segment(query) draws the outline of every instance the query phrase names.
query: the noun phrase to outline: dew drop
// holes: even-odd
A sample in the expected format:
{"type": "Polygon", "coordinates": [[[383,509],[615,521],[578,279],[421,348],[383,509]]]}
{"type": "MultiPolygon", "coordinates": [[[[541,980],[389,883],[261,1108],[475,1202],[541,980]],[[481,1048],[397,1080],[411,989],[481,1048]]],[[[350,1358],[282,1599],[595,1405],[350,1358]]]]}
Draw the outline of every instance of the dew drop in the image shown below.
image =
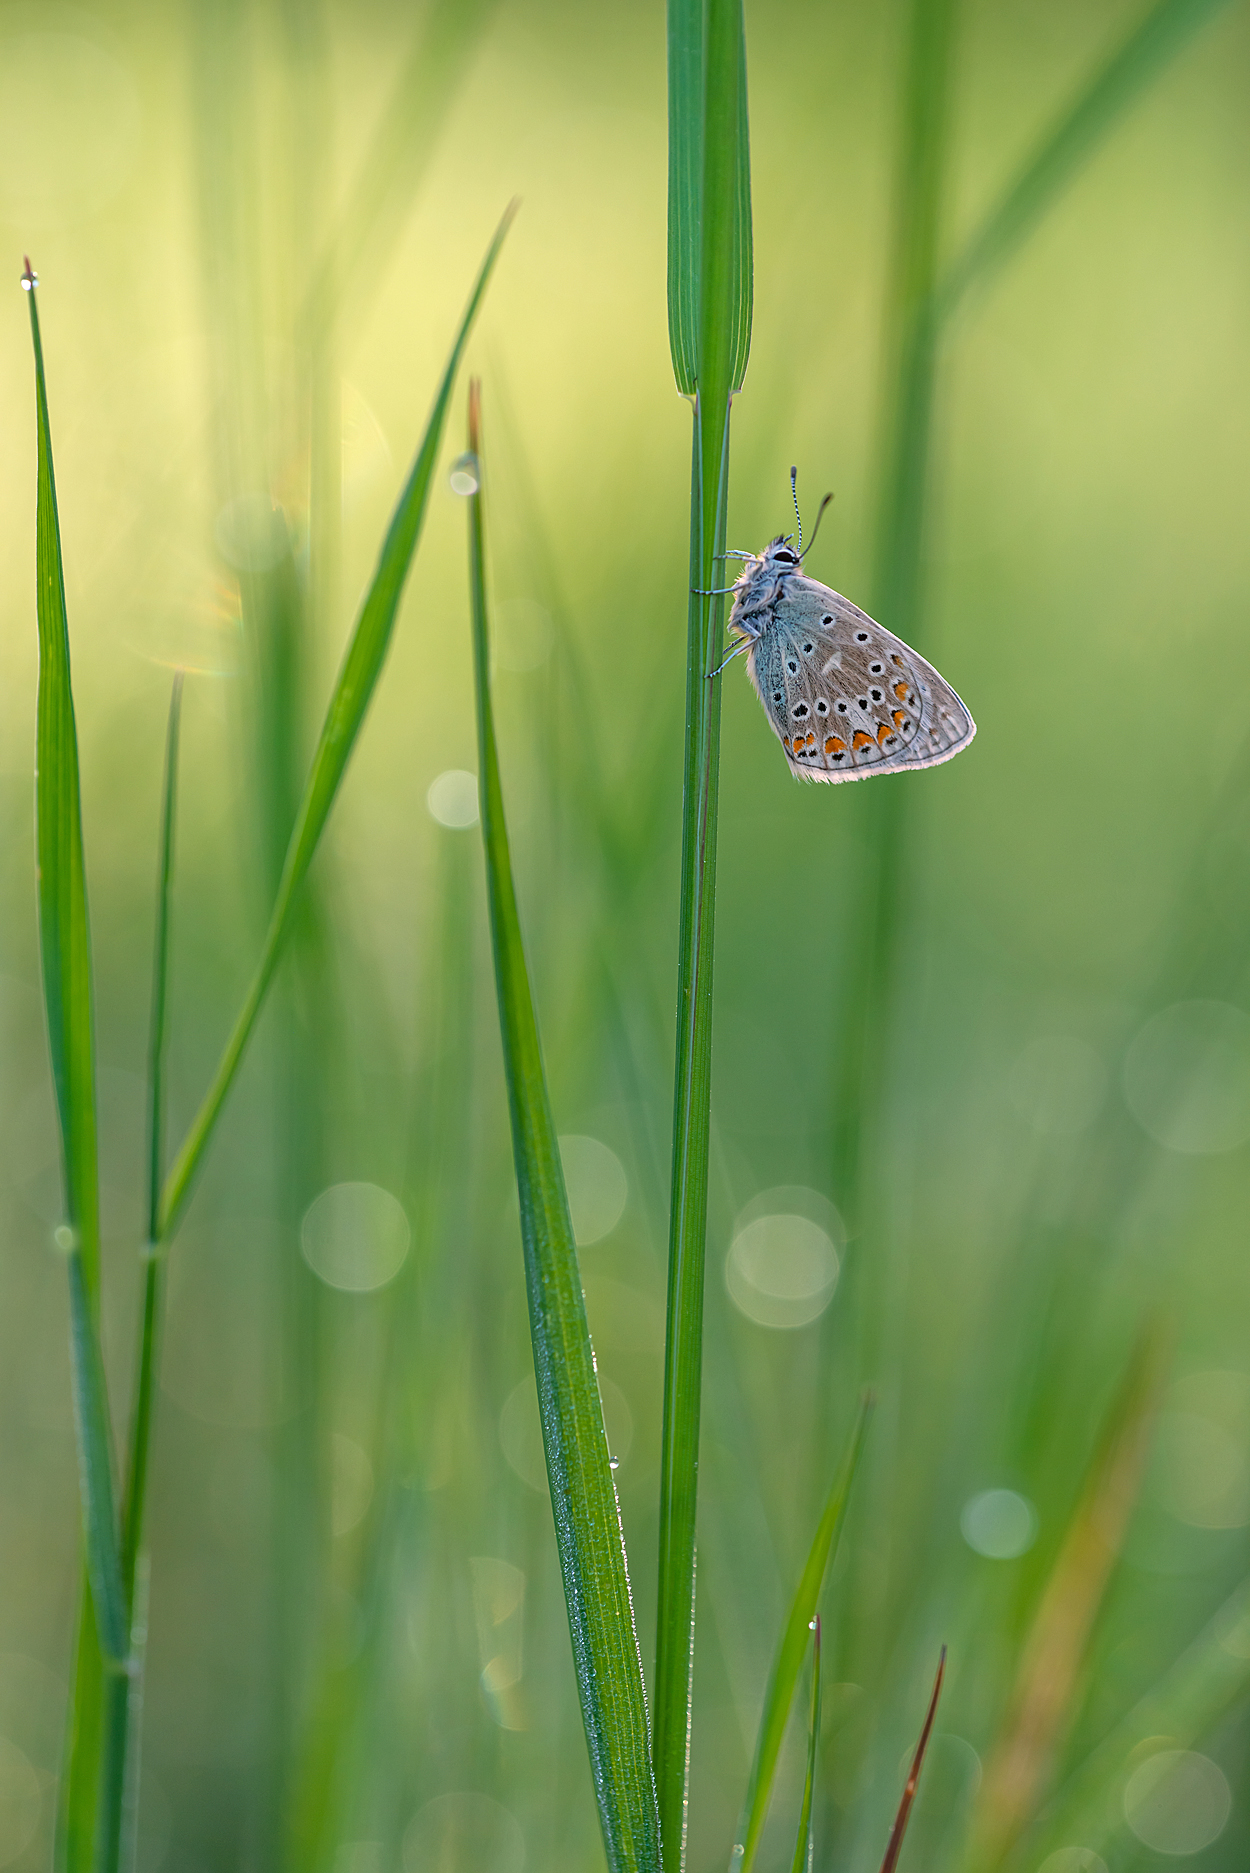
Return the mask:
{"type": "Polygon", "coordinates": [[[620,1459],[615,1456],[610,1456],[610,1469],[615,1472],[619,1467],[620,1459]]]}
{"type": "Polygon", "coordinates": [[[480,474],[478,460],[472,452],[466,452],[458,456],[452,464],[449,475],[449,480],[452,491],[459,496],[466,497],[477,493],[480,487],[480,474]]]}

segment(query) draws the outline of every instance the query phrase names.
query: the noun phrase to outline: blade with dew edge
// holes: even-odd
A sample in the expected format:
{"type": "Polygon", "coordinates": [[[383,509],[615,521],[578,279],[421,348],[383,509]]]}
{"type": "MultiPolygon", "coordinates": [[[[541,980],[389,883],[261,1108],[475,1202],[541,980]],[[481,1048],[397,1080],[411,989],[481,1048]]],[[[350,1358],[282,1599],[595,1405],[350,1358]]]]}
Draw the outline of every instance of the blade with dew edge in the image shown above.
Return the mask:
{"type": "Polygon", "coordinates": [[[490,244],[456,334],[419,449],[393,515],[332,694],[295,823],[260,960],[209,1090],[164,1182],[158,1221],[158,1240],[166,1241],[178,1225],[220,1114],[234,1082],[290,930],[296,901],[333,805],[386,656],[405,581],[419,538],[456,372],[501,247],[518,205],[515,201],[507,208],[490,244]]]}
{"type": "Polygon", "coordinates": [[[912,1808],[925,1755],[928,1747],[944,1677],[946,1658],[946,1646],[942,1645],[934,1686],[927,1713],[898,1809],[881,1867],[881,1873],[895,1873],[912,1808]]]}
{"type": "Polygon", "coordinates": [[[843,1461],[828,1496],[781,1637],[768,1682],[737,1841],[731,1857],[731,1873],[751,1873],[765,1822],[785,1731],[823,1584],[843,1527],[852,1485],[863,1451],[866,1432],[875,1400],[865,1395],[843,1461]]]}
{"type": "Polygon", "coordinates": [[[812,1687],[807,1765],[792,1869],[792,1873],[808,1873],[814,1857],[814,1836],[812,1824],[812,1813],[821,1716],[821,1623],[818,1615],[812,1623],[812,1687]]]}
{"type": "Polygon", "coordinates": [[[475,683],[480,768],[479,793],[490,922],[539,1405],[557,1542],[592,1777],[609,1869],[655,1873],[659,1866],[659,1826],[642,1671],[616,1494],[572,1229],[512,875],[491,700],[481,469],[480,391],[476,381],[469,386],[469,450],[477,465],[477,488],[469,497],[470,567],[475,683]]]}
{"type": "MultiPolygon", "coordinates": [[[[695,1610],[695,1552],[710,1120],[712,1000],[721,688],[709,679],[723,634],[724,596],[709,596],[726,528],[730,402],[746,371],[752,304],[745,36],[741,0],[672,0],[669,51],[687,62],[694,42],[700,45],[701,81],[696,87],[686,66],[670,80],[670,135],[679,138],[672,160],[690,167],[692,150],[699,150],[698,220],[670,248],[670,304],[698,300],[687,636],[686,718],[668,1282],[659,1517],[654,1755],[665,1872],[678,1873],[684,1862],[695,1610]]],[[[679,390],[686,381],[684,355],[675,336],[672,356],[679,390]]]]}

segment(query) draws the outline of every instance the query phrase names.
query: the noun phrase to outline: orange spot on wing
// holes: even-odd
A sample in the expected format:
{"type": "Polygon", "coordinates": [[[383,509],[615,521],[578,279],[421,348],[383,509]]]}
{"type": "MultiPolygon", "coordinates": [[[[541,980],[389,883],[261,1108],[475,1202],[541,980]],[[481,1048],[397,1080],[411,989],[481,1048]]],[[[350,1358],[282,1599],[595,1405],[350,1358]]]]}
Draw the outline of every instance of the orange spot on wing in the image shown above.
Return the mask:
{"type": "Polygon", "coordinates": [[[787,751],[791,751],[791,739],[787,736],[783,736],[783,745],[787,751]]]}
{"type": "Polygon", "coordinates": [[[827,755],[840,751],[845,752],[845,742],[838,737],[832,736],[826,739],[824,746],[824,751],[827,755]]]}
{"type": "Polygon", "coordinates": [[[907,719],[904,711],[900,710],[893,711],[893,720],[896,728],[901,728],[907,719]]]}
{"type": "Polygon", "coordinates": [[[872,745],[872,739],[869,735],[862,731],[857,731],[852,738],[852,747],[856,750],[861,750],[872,745]]]}
{"type": "Polygon", "coordinates": [[[904,681],[900,681],[894,685],[894,694],[901,700],[907,700],[908,694],[908,684],[904,681]]]}
{"type": "Polygon", "coordinates": [[[887,724],[881,724],[878,729],[877,734],[877,739],[878,743],[883,745],[887,739],[893,739],[893,732],[887,724]]]}

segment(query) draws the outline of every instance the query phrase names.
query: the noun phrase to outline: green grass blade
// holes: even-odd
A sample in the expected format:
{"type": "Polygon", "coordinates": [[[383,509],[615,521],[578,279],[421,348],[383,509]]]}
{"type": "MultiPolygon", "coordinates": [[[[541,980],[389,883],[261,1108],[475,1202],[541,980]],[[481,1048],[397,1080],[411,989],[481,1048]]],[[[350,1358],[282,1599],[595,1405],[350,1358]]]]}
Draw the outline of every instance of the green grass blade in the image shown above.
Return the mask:
{"type": "Polygon", "coordinates": [[[1112,52],[1035,149],[948,270],[938,294],[942,314],[950,314],[969,287],[988,278],[1025,239],[1099,143],[1205,23],[1226,5],[1228,0],[1159,0],[1112,52]]]}
{"type": "Polygon", "coordinates": [[[181,716],[184,674],[178,670],[172,684],[167,729],[160,826],[152,1000],[148,1058],[148,1241],[157,1241],[164,1152],[164,1078],[170,931],[170,906],[173,875],[181,716]]]}
{"type": "Polygon", "coordinates": [[[792,1868],[792,1873],[808,1873],[814,1859],[814,1836],[812,1822],[813,1801],[821,1717],[821,1623],[818,1615],[812,1623],[813,1636],[812,1653],[812,1688],[807,1766],[792,1868]]]}
{"type": "MultiPolygon", "coordinates": [[[[163,1096],[170,909],[183,673],[174,677],[169,711],[162,799],[148,1089],[148,1232],[138,1328],[138,1349],[122,1522],[121,1563],[127,1630],[134,1629],[137,1571],[142,1550],[155,1386],[158,1374],[159,1334],[163,1309],[164,1259],[153,1242],[160,1199],[164,1105],[163,1096]]],[[[120,1702],[108,1729],[108,1747],[101,1766],[98,1829],[104,1866],[120,1865],[126,1791],[135,1782],[129,1758],[137,1739],[142,1660],[137,1654],[131,1661],[130,1681],[121,1692],[109,1686],[106,1693],[120,1702]]]]}
{"type": "MultiPolygon", "coordinates": [[[[684,1860],[691,1686],[708,1151],[710,1137],[711,1026],[721,682],[707,680],[718,662],[725,610],[723,597],[702,595],[722,583],[717,555],[724,551],[728,484],[729,401],[745,370],[751,315],[749,186],[743,181],[747,162],[745,44],[741,0],[709,0],[703,25],[703,80],[697,94],[702,149],[698,242],[687,240],[677,255],[687,270],[698,253],[697,393],[694,410],[681,893],[668,1308],[661,1455],[654,1766],[666,1873],[677,1873],[684,1860]]],[[[677,107],[694,109],[696,94],[687,72],[675,88],[677,107]]],[[[688,123],[675,126],[685,151],[697,134],[688,123]]],[[[696,285],[689,278],[680,281],[680,294],[689,298],[696,285]]]]}
{"type": "Polygon", "coordinates": [[[37,608],[39,659],[36,747],[36,824],[40,938],[48,1037],[60,1129],[67,1220],[72,1372],[86,1560],[100,1639],[107,1656],[121,1662],[127,1651],[111,1462],[111,1440],[103,1362],[99,1340],[99,1225],[92,980],[77,748],[58,511],[35,278],[29,267],[23,281],[28,294],[36,377],[37,425],[37,608]]]}
{"type": "Polygon", "coordinates": [[[728,348],[730,392],[740,390],[749,357],[753,301],[753,257],[746,66],[741,7],[714,2],[705,10],[702,0],[669,0],[667,17],[669,160],[668,189],[668,306],[671,356],[678,388],[684,395],[694,394],[702,371],[706,384],[713,361],[704,347],[701,286],[709,220],[718,230],[708,304],[715,308],[716,339],[728,348]],[[706,173],[709,150],[713,174],[706,173]]]}
{"type": "MultiPolygon", "coordinates": [[[[480,806],[490,919],[539,1403],[554,1518],[586,1738],[609,1868],[654,1871],[659,1867],[658,1820],[649,1749],[644,1688],[622,1533],[577,1259],[512,877],[491,701],[483,518],[480,488],[470,500],[470,568],[480,774],[480,806]]],[[[470,389],[469,447],[480,466],[482,457],[477,384],[470,389]]]]}
{"type": "Polygon", "coordinates": [[[298,812],[260,961],[211,1086],[167,1176],[160,1205],[159,1239],[165,1240],[178,1224],[206,1150],[236,1076],[292,925],[298,894],[322,834],[384,662],[404,585],[420,534],[455,377],[472,326],[515,209],[514,203],[506,212],[490,244],[452,346],[417,455],[397,505],[335,685],[298,812]]]}
{"type": "Polygon", "coordinates": [[[767,1686],[733,1862],[735,1873],[748,1873],[754,1863],[767,1814],[783,1739],[823,1584],[839,1540],[872,1409],[872,1400],[864,1399],[843,1461],[825,1504],[783,1631],[767,1686]]]}
{"type": "Polygon", "coordinates": [[[667,15],[668,128],[668,310],[670,346],[677,387],[683,395],[694,395],[697,376],[699,262],[699,213],[702,159],[703,0],[669,0],[667,15]]]}

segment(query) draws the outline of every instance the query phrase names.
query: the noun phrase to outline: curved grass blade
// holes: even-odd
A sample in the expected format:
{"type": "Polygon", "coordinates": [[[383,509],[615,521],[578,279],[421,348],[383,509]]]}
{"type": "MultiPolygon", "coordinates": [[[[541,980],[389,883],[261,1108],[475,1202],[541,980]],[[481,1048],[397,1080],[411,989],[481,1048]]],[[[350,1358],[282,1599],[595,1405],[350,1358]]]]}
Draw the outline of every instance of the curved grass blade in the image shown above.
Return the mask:
{"type": "Polygon", "coordinates": [[[260,960],[209,1090],[166,1178],[160,1206],[157,1239],[166,1240],[177,1226],[223,1106],[232,1087],[291,928],[298,894],[329,816],[386,655],[405,581],[418,542],[455,377],[467,339],[516,207],[515,201],[506,211],[491,242],[458,329],[417,455],[395,510],[333,691],[296,819],[260,960]]]}
{"type": "MultiPolygon", "coordinates": [[[[671,159],[688,203],[691,150],[699,149],[699,223],[670,241],[670,305],[698,306],[692,481],[681,899],[667,1320],[661,1467],[654,1754],[665,1867],[675,1873],[684,1862],[695,1599],[695,1547],[710,1110],[712,988],[721,686],[707,678],[718,662],[724,619],[724,596],[707,596],[719,583],[717,560],[725,545],[730,402],[747,366],[752,305],[745,43],[741,0],[710,0],[702,11],[689,0],[672,0],[669,47],[680,63],[670,82],[670,132],[676,139],[671,159]],[[690,62],[698,12],[702,81],[694,85],[690,62]]],[[[679,388],[687,381],[686,338],[672,347],[679,388]]]]}
{"type": "Polygon", "coordinates": [[[481,482],[480,397],[476,382],[470,386],[469,449],[479,465],[479,485],[469,504],[471,595],[480,770],[479,790],[489,909],[538,1394],[554,1519],[583,1718],[608,1867],[655,1873],[659,1865],[658,1821],[641,1665],[621,1526],[576,1253],[512,876],[491,701],[481,482]]]}
{"type": "Polygon", "coordinates": [[[935,1681],[924,1725],[920,1736],[882,1863],[881,1873],[895,1873],[918,1784],[920,1774],[930,1738],[943,1682],[946,1659],[946,1647],[942,1646],[935,1681]]]}
{"type": "Polygon", "coordinates": [[[821,1623],[818,1615],[813,1622],[812,1667],[812,1688],[808,1754],[804,1789],[791,1873],[810,1873],[814,1858],[814,1834],[812,1824],[813,1799],[821,1717],[821,1623]]]}
{"type": "Polygon", "coordinates": [[[948,270],[937,294],[941,315],[948,316],[969,287],[993,273],[1026,238],[1096,146],[1202,26],[1227,4],[1227,0],[1160,0],[1114,50],[1042,140],[948,270]]]}
{"type": "Polygon", "coordinates": [[[849,1497],[862,1452],[873,1401],[867,1396],[862,1402],[844,1459],[828,1496],[785,1624],[768,1682],[750,1777],[731,1865],[734,1873],[748,1873],[754,1863],[767,1814],[783,1739],[823,1584],[844,1524],[849,1497]]]}

